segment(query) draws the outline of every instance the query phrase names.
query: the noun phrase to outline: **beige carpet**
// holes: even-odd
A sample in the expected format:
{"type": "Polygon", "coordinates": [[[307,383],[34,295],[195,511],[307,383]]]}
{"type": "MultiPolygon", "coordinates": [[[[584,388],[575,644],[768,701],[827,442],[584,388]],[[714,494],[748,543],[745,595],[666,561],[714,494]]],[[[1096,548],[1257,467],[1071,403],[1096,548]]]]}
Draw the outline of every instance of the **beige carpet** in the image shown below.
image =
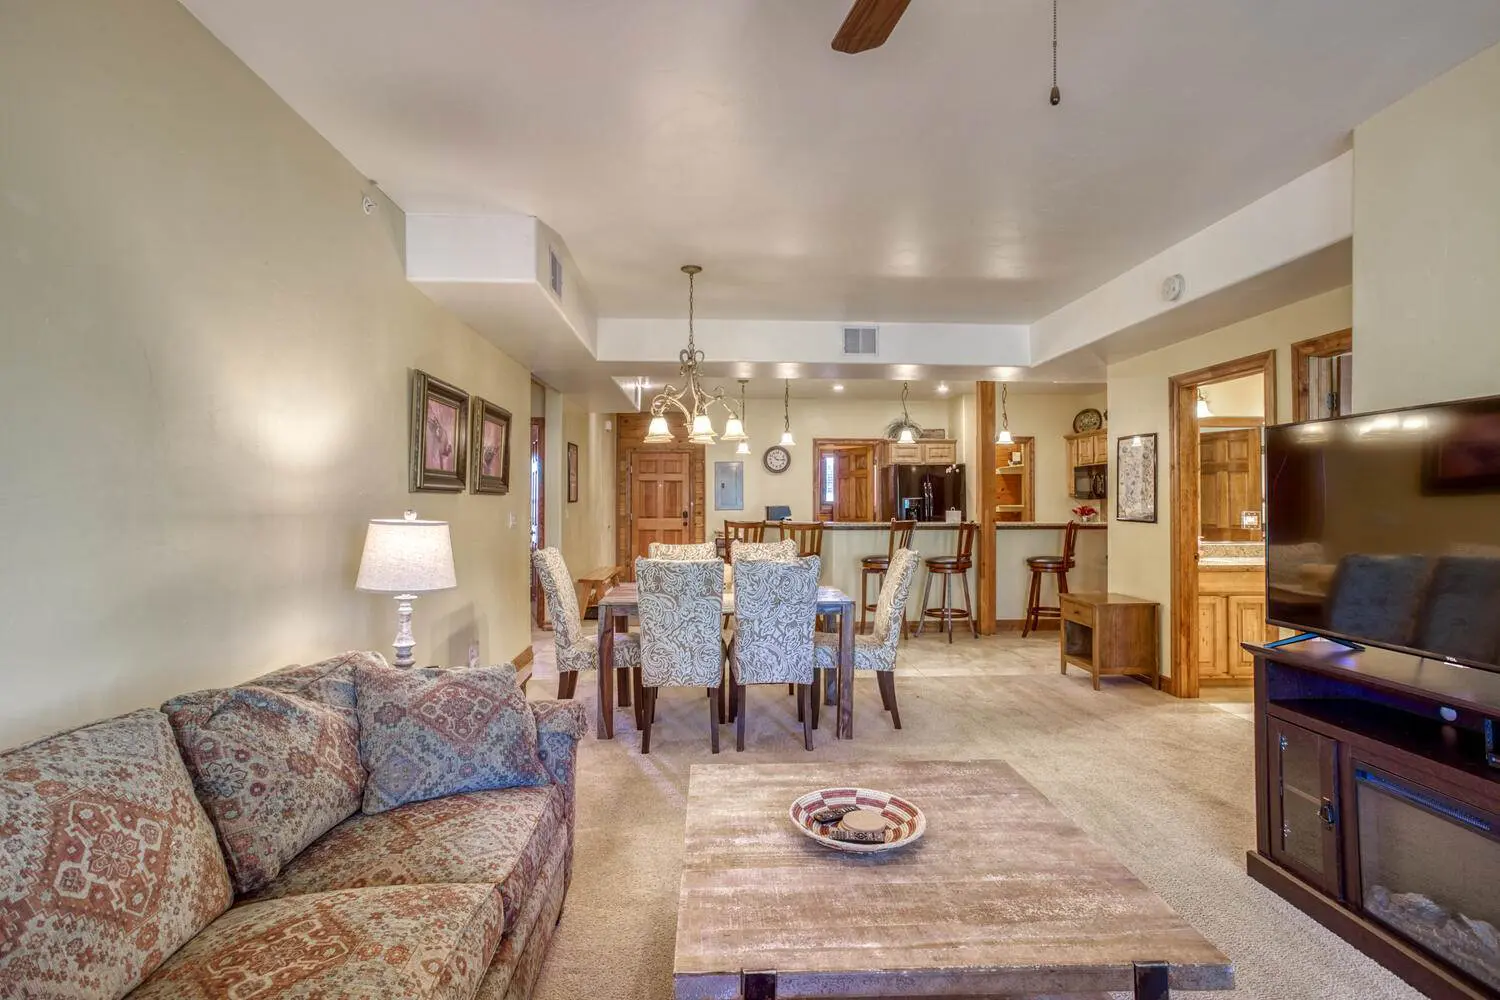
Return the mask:
{"type": "MultiPolygon", "coordinates": [[[[1197,994],[1288,1000],[1295,998],[1393,1000],[1420,995],[1245,875],[1243,854],[1254,843],[1252,725],[1242,712],[1170,698],[1129,679],[1107,680],[1096,694],[1081,671],[1058,675],[1055,636],[1050,639],[956,637],[952,647],[930,635],[904,644],[897,680],[904,730],[892,730],[872,678],[856,681],[856,740],[835,742],[825,723],[811,755],[802,749],[793,699],[773,688],[751,689],[747,750],[735,754],[731,726],[721,729],[722,754],[709,754],[705,700],[701,690],[671,690],[660,696],[651,755],[642,756],[629,712],[617,716],[616,740],[586,739],[581,749],[575,872],[564,914],[536,994],[539,1000],[670,998],[672,963],[687,779],[692,764],[824,760],[1000,758],[1009,763],[1235,961],[1239,986],[1234,994],[1197,994]]],[[[538,633],[534,698],[555,694],[550,633],[538,633]]],[[[580,682],[578,698],[594,710],[593,676],[580,682]]]]}

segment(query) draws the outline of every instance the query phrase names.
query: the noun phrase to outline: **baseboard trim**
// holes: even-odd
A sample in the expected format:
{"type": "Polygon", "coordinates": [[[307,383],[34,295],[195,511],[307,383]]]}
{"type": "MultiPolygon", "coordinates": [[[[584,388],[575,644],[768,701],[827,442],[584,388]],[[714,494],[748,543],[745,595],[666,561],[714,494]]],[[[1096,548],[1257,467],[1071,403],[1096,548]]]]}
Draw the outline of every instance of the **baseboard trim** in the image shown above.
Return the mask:
{"type": "MultiPolygon", "coordinates": [[[[995,625],[996,631],[1007,632],[1019,632],[1023,630],[1025,623],[1025,619],[997,619],[995,625]]],[[[1061,623],[1055,619],[1044,619],[1031,629],[1032,632],[1044,631],[1057,632],[1061,623]]]]}

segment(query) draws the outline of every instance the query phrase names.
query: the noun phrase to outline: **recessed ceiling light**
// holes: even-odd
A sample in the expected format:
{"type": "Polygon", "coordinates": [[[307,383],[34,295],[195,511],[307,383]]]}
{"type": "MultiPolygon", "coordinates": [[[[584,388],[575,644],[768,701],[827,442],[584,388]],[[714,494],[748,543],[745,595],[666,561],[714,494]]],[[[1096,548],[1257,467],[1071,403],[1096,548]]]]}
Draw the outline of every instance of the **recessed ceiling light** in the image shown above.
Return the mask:
{"type": "Polygon", "coordinates": [[[946,394],[949,390],[949,388],[945,382],[940,382],[935,390],[940,394],[946,394]]]}
{"type": "Polygon", "coordinates": [[[844,391],[844,385],[836,383],[832,386],[833,392],[840,392],[844,391]]]}

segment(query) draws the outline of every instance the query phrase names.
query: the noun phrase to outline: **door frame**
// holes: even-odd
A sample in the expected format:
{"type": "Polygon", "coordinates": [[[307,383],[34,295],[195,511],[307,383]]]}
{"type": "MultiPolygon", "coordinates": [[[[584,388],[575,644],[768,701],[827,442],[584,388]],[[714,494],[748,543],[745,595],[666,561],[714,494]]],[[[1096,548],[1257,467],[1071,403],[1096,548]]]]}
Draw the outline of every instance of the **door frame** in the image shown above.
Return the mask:
{"type": "MultiPolygon", "coordinates": [[[[1297,342],[1291,345],[1291,367],[1293,394],[1293,422],[1308,421],[1311,410],[1309,394],[1310,388],[1307,373],[1307,363],[1311,358],[1333,357],[1353,351],[1352,327],[1297,342]]],[[[1341,413],[1349,413],[1341,399],[1340,406],[1341,413]]]]}
{"type": "Polygon", "coordinates": [[[881,509],[880,480],[882,446],[889,442],[886,438],[814,438],[812,442],[812,502],[813,520],[823,520],[817,515],[823,507],[820,488],[822,484],[821,453],[825,447],[831,450],[852,450],[858,447],[865,447],[870,454],[871,484],[871,521],[878,521],[881,509]]]}
{"type": "Polygon", "coordinates": [[[1169,377],[1169,417],[1170,439],[1169,465],[1170,555],[1170,601],[1168,649],[1171,672],[1163,687],[1170,693],[1181,698],[1199,698],[1200,684],[1196,660],[1198,585],[1198,547],[1196,526],[1201,515],[1200,465],[1198,447],[1199,422],[1196,413],[1197,391],[1203,386],[1258,374],[1263,376],[1264,411],[1266,423],[1276,423],[1276,351],[1271,350],[1169,377]]]}

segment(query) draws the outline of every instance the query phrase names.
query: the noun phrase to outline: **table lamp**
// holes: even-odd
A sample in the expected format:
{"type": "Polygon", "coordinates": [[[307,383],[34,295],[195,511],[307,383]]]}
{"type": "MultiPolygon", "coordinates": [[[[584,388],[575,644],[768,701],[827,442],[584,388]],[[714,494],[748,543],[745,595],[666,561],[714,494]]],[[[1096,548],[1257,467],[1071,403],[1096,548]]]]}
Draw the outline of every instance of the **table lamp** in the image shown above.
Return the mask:
{"type": "Polygon", "coordinates": [[[415,511],[406,511],[403,519],[373,519],[369,522],[356,584],[358,590],[394,594],[398,605],[398,631],[393,644],[396,654],[394,662],[397,667],[410,667],[414,664],[413,650],[415,643],[411,627],[412,605],[419,593],[453,588],[457,584],[448,522],[419,520],[415,511]]]}

